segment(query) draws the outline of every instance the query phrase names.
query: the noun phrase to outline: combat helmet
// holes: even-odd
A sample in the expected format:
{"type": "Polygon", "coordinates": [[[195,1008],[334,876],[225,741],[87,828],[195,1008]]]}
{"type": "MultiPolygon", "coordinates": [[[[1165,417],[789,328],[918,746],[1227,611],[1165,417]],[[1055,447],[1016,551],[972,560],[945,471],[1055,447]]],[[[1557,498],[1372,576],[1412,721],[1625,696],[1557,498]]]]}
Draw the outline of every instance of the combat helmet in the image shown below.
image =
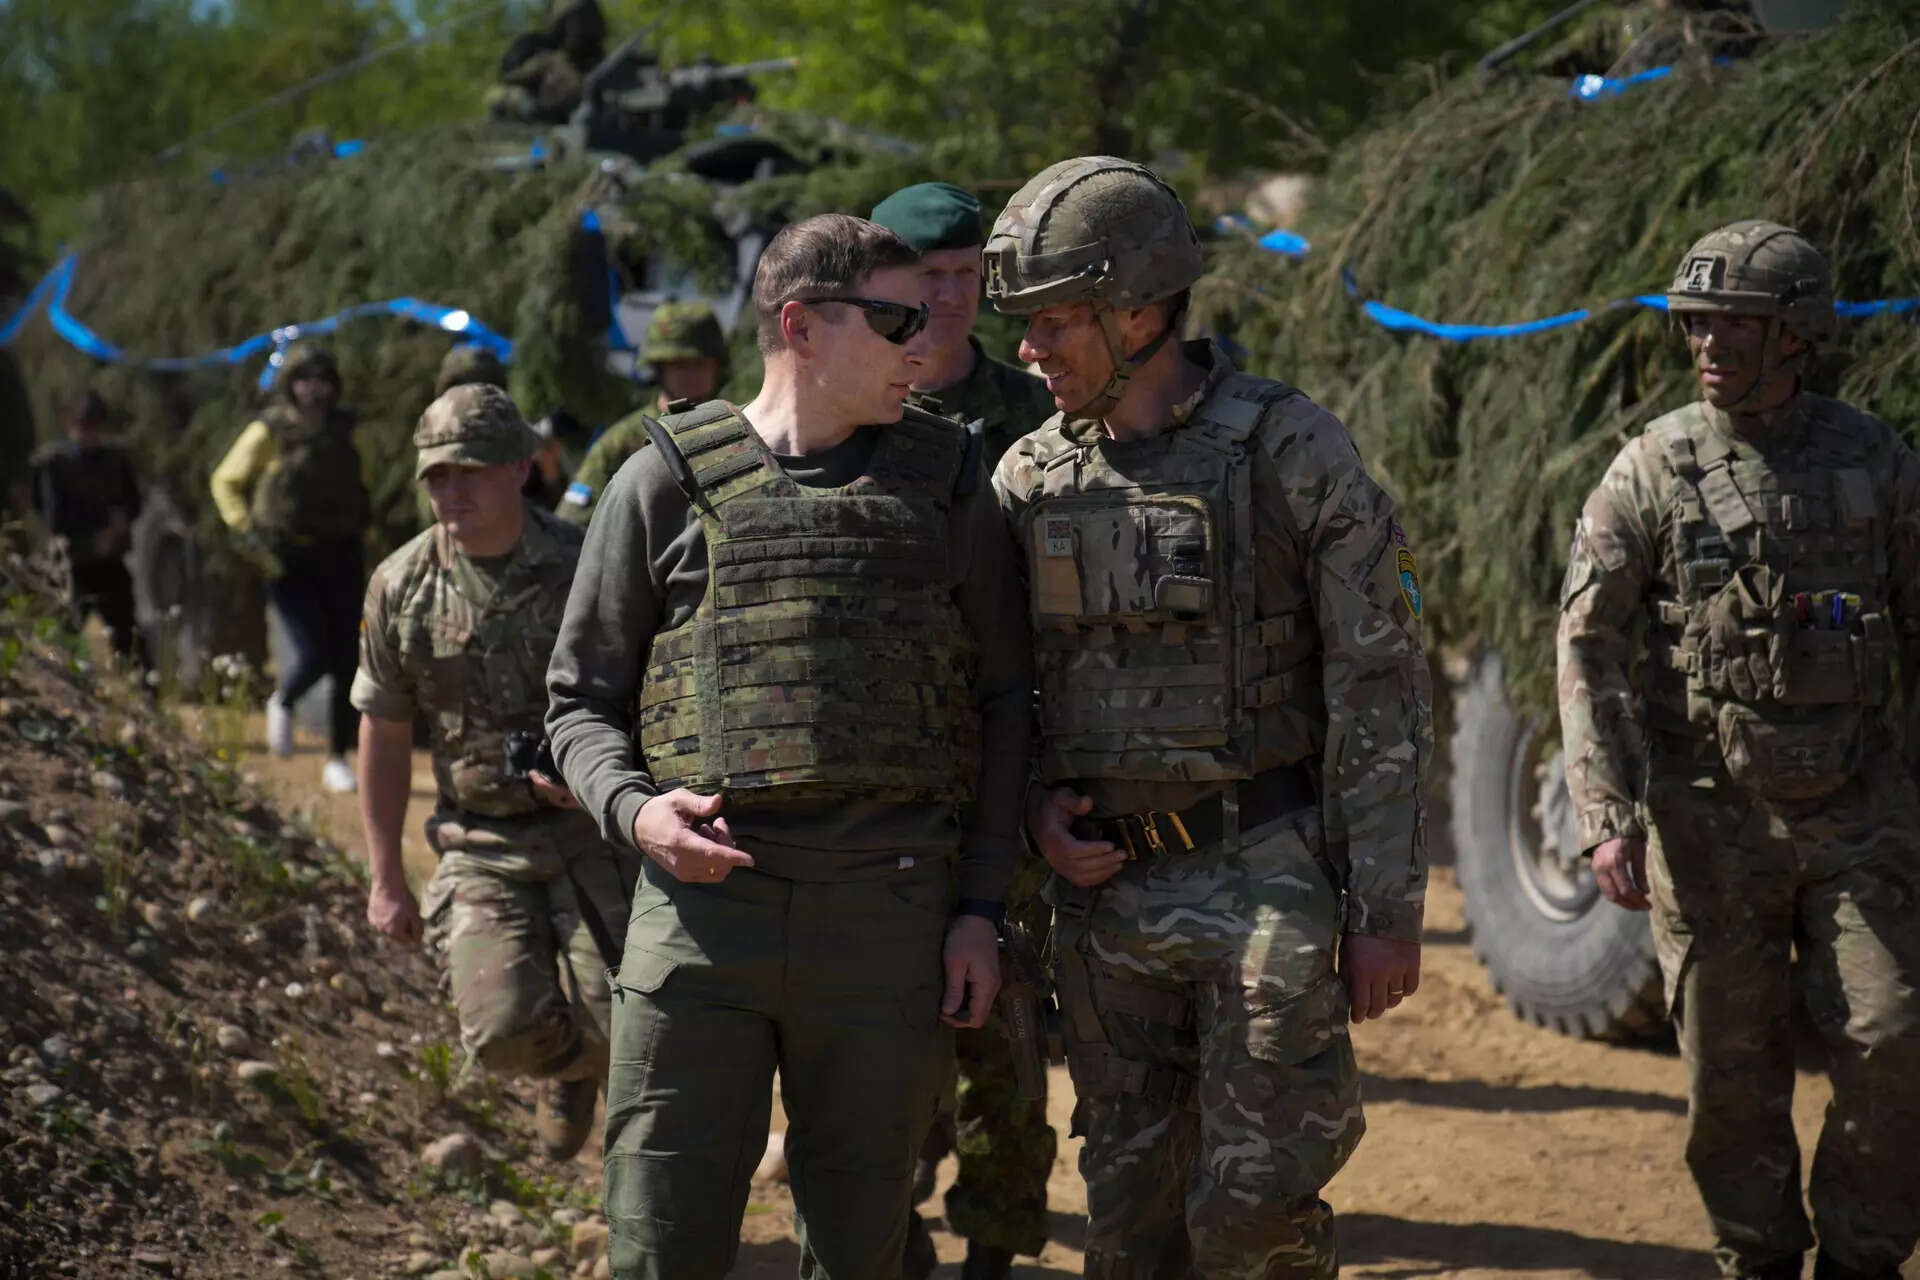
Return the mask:
{"type": "Polygon", "coordinates": [[[660,304],[653,312],[646,331],[641,354],[645,363],[657,365],[663,362],[709,358],[721,362],[723,369],[728,355],[727,345],[718,320],[711,307],[703,303],[690,301],[673,301],[660,304]]]}
{"type": "Polygon", "coordinates": [[[294,341],[271,357],[277,369],[274,382],[274,391],[290,401],[292,396],[292,383],[296,377],[308,373],[319,374],[331,381],[337,394],[343,386],[337,364],[329,350],[317,343],[306,341],[294,341]]]}
{"type": "Polygon", "coordinates": [[[1019,315],[1073,302],[1090,301],[1104,334],[1116,369],[1094,402],[1073,411],[1077,417],[1103,411],[1121,398],[1132,369],[1148,361],[1178,329],[1179,315],[1171,317],[1166,331],[1140,351],[1128,356],[1122,346],[1113,314],[1182,294],[1203,272],[1202,248],[1181,201],[1169,186],[1144,165],[1116,157],[1084,156],[1054,164],[1041,171],[1014,195],[995,222],[982,254],[987,296],[1000,312],[1019,315]]]}
{"type": "MultiPolygon", "coordinates": [[[[1770,320],[1762,368],[1768,372],[1799,369],[1819,343],[1831,339],[1837,328],[1830,268],[1824,256],[1801,232],[1767,220],[1749,219],[1732,223],[1708,233],[1693,245],[1681,262],[1666,296],[1670,313],[1681,318],[1689,314],[1756,315],[1770,320]],[[1783,330],[1790,330],[1808,344],[1806,351],[1782,361],[1777,355],[1783,330]]],[[[1757,394],[1767,380],[1765,372],[1748,394],[1757,394]]]]}
{"type": "Polygon", "coordinates": [[[507,385],[507,372],[505,366],[491,349],[475,343],[464,343],[451,349],[443,359],[436,377],[434,391],[436,398],[456,386],[475,384],[485,384],[505,389],[507,385]]]}

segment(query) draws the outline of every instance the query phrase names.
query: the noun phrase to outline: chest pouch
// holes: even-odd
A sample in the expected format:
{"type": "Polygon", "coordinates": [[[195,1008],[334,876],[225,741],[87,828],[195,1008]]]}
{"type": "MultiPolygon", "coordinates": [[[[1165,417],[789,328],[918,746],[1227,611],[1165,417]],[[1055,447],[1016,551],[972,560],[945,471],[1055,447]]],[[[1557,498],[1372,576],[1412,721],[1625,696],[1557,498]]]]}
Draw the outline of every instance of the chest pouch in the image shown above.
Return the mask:
{"type": "Polygon", "coordinates": [[[1800,707],[1774,706],[1760,708],[1730,701],[1719,706],[1716,728],[1718,743],[1729,777],[1764,800],[1801,801],[1822,798],[1841,788],[1859,767],[1864,713],[1858,704],[1800,707]]]}
{"type": "Polygon", "coordinates": [[[1220,548],[1211,506],[1204,497],[1193,495],[1120,496],[1109,493],[1046,499],[1030,514],[1027,535],[1032,587],[1032,613],[1036,628],[1053,630],[1116,625],[1137,633],[1158,625],[1173,628],[1216,622],[1223,603],[1220,582],[1220,548]]]}

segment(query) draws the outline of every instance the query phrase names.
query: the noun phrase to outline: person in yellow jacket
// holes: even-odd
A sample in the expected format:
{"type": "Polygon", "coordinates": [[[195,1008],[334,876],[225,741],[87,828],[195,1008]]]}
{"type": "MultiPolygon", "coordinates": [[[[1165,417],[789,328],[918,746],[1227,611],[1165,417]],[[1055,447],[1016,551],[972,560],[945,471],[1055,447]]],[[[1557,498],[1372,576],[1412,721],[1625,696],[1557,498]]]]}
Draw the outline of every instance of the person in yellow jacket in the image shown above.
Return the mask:
{"type": "Polygon", "coordinates": [[[324,676],[332,676],[329,753],[322,772],[322,784],[330,791],[353,792],[356,779],[345,758],[357,735],[358,715],[348,698],[357,662],[357,630],[364,579],[363,536],[371,518],[370,502],[352,435],[354,415],[339,406],[341,380],[333,357],[322,347],[296,342],[284,351],[270,404],[244,429],[211,475],[212,497],[222,519],[266,578],[268,594],[295,652],[267,706],[269,750],[285,758],[293,753],[292,707],[324,676]]]}

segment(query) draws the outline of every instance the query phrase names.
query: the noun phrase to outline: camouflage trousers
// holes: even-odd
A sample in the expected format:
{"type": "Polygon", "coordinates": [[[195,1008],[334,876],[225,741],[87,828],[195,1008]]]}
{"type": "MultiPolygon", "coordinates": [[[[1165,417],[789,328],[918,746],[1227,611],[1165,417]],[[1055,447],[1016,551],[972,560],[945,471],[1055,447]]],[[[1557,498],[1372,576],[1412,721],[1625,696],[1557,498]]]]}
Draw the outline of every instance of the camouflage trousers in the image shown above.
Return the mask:
{"type": "Polygon", "coordinates": [[[1893,1275],[1920,1237],[1920,800],[1891,758],[1829,799],[1786,812],[1757,801],[1715,768],[1665,764],[1656,756],[1647,802],[1652,834],[1649,864],[1655,940],[1691,1088],[1685,1155],[1711,1221],[1721,1273],[1731,1277],[1801,1255],[1813,1242],[1801,1203],[1800,1154],[1790,1112],[1796,1066],[1791,1022],[1795,1000],[1801,998],[1826,1047],[1833,1094],[1814,1157],[1808,1198],[1822,1251],[1864,1273],[1893,1275]]]}
{"type": "MultiPolygon", "coordinates": [[[[941,1120],[952,1127],[948,1142],[957,1156],[958,1176],[945,1195],[945,1216],[951,1229],[968,1241],[1022,1255],[1037,1256],[1046,1244],[1047,1187],[1057,1149],[1057,1136],[1047,1120],[1045,1098],[1030,1102],[1020,1099],[1012,1049],[1000,1027],[997,1012],[985,1027],[956,1032],[957,1082],[955,1092],[941,1120]]],[[[1046,863],[1029,857],[1008,896],[1008,918],[1020,920],[1031,938],[1044,938],[1049,907],[1039,896],[1046,878],[1046,863]]]]}
{"type": "Polygon", "coordinates": [[[1352,1154],[1364,1131],[1358,1075],[1348,1034],[1348,1000],[1334,969],[1341,899],[1324,862],[1319,809],[1307,808],[1243,833],[1237,845],[1130,863],[1090,896],[1055,881],[1056,956],[1069,1063],[1079,1100],[1073,1126],[1087,1140],[1079,1162],[1090,1204],[1084,1275],[1102,1280],[1322,1280],[1338,1274],[1332,1211],[1318,1193],[1352,1154]]]}
{"type": "Polygon", "coordinates": [[[577,896],[585,893],[617,948],[625,933],[630,891],[639,876],[639,855],[603,844],[590,820],[579,814],[554,811],[513,820],[437,814],[428,822],[428,841],[442,856],[421,903],[430,950],[439,957],[449,982],[466,1052],[488,1069],[511,1076],[574,1079],[604,1074],[610,1017],[607,965],[577,896]]]}

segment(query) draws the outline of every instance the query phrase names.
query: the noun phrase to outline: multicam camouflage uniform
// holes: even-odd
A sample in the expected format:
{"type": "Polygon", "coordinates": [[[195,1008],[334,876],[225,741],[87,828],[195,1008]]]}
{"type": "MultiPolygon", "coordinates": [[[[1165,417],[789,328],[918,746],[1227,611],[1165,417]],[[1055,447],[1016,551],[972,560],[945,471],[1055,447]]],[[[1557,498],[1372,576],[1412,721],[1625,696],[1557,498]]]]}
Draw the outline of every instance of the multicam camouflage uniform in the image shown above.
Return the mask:
{"type": "MultiPolygon", "coordinates": [[[[717,361],[715,389],[726,380],[728,351],[717,317],[707,304],[695,302],[667,302],[658,307],[651,316],[640,357],[655,367],[670,361],[710,359],[717,361]]],[[[634,413],[608,427],[593,443],[564,493],[556,513],[574,524],[585,525],[605,487],[628,459],[650,441],[642,413],[634,413]]],[[[653,417],[694,408],[693,404],[669,404],[663,391],[651,412],[653,417]]]]}
{"type": "MultiPolygon", "coordinates": [[[[368,584],[353,702],[363,713],[383,720],[410,721],[418,709],[429,713],[438,803],[426,831],[440,862],[421,904],[431,946],[447,966],[464,1045],[485,1067],[508,1074],[584,1081],[603,1075],[610,1013],[607,967],[582,905],[590,905],[616,947],[622,936],[639,858],[603,844],[590,816],[544,806],[524,779],[506,777],[505,742],[519,730],[540,736],[546,704],[545,673],[582,543],[581,532],[528,505],[522,541],[505,556],[476,562],[437,524],[385,559],[368,584]]],[[[474,384],[449,392],[430,407],[417,434],[421,472],[441,461],[513,461],[530,453],[533,437],[503,391],[474,384]]]]}
{"type": "MultiPolygon", "coordinates": [[[[1427,872],[1418,785],[1430,744],[1430,689],[1417,628],[1420,603],[1413,562],[1387,496],[1369,479],[1342,423],[1291,387],[1233,371],[1223,352],[1195,342],[1183,354],[1208,370],[1203,389],[1154,437],[1119,442],[1096,420],[1058,415],[1004,456],[993,479],[1029,569],[1041,711],[1040,779],[1092,796],[1100,830],[1139,855],[1092,893],[1054,881],[1058,974],[1089,1205],[1085,1275],[1093,1277],[1332,1277],[1337,1271],[1331,1211],[1318,1196],[1365,1130],[1335,951],[1341,932],[1417,941],[1427,872]]],[[[1116,372],[1098,405],[1122,395],[1130,369],[1152,353],[1122,353],[1104,308],[1135,307],[1179,293],[1199,274],[1199,251],[1178,200],[1144,168],[1097,156],[1053,166],[1013,198],[985,249],[989,296],[1002,310],[1025,311],[1090,297],[1116,351],[1116,372]]]]}
{"type": "MultiPolygon", "coordinates": [[[[1920,461],[1884,422],[1840,402],[1804,393],[1767,412],[1726,412],[1702,401],[1662,417],[1621,451],[1586,504],[1573,540],[1559,628],[1560,705],[1569,781],[1583,845],[1646,836],[1655,940],[1690,1080],[1687,1158],[1710,1215],[1725,1276],[1797,1276],[1811,1238],[1800,1200],[1799,1152],[1791,1116],[1795,1063],[1791,1025],[1797,985],[1830,1050],[1834,1095],[1816,1153],[1809,1194],[1821,1251],[1816,1277],[1892,1279],[1920,1235],[1920,800],[1892,727],[1895,663],[1911,693],[1920,645],[1920,461]],[[1648,652],[1637,681],[1628,675],[1632,649],[1643,634],[1648,652]]],[[[1812,342],[1833,325],[1825,263],[1797,234],[1772,224],[1742,222],[1706,238],[1687,258],[1669,296],[1675,310],[1767,315],[1791,327],[1812,342]],[[1788,284],[1803,303],[1779,301],[1788,284]]]]}

